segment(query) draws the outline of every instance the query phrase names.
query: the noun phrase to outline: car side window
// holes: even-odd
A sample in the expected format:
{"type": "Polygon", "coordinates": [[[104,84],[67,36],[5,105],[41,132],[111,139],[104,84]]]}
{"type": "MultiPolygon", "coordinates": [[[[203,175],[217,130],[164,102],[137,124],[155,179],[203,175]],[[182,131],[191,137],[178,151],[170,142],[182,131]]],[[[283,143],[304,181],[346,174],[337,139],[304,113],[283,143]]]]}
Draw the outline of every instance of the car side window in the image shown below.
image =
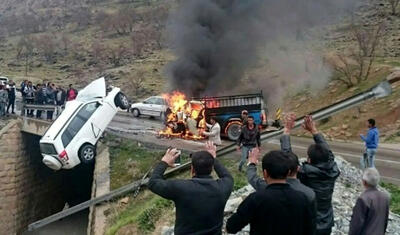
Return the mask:
{"type": "Polygon", "coordinates": [[[156,102],[156,98],[152,97],[150,99],[149,97],[146,101],[146,104],[155,104],[156,102]]]}
{"type": "Polygon", "coordinates": [[[97,102],[93,102],[85,105],[79,111],[76,115],[71,121],[65,130],[61,137],[62,142],[65,148],[68,144],[69,144],[74,137],[79,131],[95,111],[98,107],[97,102]]]}
{"type": "Polygon", "coordinates": [[[156,98],[156,104],[159,105],[164,105],[164,100],[161,98],[156,98]]]}

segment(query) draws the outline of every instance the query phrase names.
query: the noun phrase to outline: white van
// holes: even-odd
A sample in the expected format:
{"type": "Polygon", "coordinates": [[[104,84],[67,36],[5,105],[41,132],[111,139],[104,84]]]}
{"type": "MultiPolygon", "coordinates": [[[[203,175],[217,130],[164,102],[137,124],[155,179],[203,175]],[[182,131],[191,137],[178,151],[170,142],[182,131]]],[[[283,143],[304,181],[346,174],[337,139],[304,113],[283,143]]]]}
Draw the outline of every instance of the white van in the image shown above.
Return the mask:
{"type": "Polygon", "coordinates": [[[40,149],[43,156],[43,163],[50,168],[55,170],[64,169],[71,169],[81,162],[85,163],[89,163],[93,162],[96,154],[96,146],[97,142],[117,112],[118,108],[125,109],[129,108],[129,104],[126,96],[117,87],[113,87],[107,94],[104,77],[96,80],[79,92],[75,100],[67,102],[64,110],[48,129],[40,141],[40,149]]]}

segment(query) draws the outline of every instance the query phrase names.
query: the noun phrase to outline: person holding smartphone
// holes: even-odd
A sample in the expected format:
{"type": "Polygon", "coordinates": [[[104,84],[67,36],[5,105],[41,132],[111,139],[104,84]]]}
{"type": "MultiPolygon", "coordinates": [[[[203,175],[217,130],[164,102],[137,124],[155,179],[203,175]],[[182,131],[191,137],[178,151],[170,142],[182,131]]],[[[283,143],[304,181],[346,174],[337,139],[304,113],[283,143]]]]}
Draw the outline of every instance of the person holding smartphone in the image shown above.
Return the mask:
{"type": "Polygon", "coordinates": [[[197,234],[222,234],[223,218],[225,205],[233,189],[233,178],[229,172],[216,158],[216,146],[211,142],[206,142],[206,151],[199,151],[192,154],[191,169],[192,179],[181,179],[165,180],[163,176],[167,168],[175,166],[175,161],[180,155],[180,151],[176,149],[168,149],[161,161],[155,168],[149,180],[148,187],[152,192],[164,198],[174,201],[176,208],[176,216],[174,232],[175,235],[197,234]],[[219,178],[215,179],[210,175],[213,168],[219,178]]]}

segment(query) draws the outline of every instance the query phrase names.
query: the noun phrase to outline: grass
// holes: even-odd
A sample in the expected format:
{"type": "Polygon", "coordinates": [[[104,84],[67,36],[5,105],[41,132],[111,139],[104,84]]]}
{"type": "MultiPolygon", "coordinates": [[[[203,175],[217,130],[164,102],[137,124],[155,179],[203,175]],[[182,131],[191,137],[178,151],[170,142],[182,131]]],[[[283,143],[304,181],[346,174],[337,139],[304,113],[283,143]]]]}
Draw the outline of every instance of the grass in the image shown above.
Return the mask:
{"type": "MultiPolygon", "coordinates": [[[[106,140],[109,144],[110,158],[110,180],[111,190],[113,190],[139,179],[152,167],[160,160],[164,152],[163,150],[150,150],[139,145],[138,142],[119,138],[112,135],[108,135],[106,140]]],[[[173,202],[162,198],[154,194],[149,191],[145,190],[134,199],[129,195],[130,199],[127,205],[121,206],[116,203],[112,204],[112,213],[108,217],[108,222],[109,226],[106,235],[113,235],[126,226],[133,226],[142,234],[148,234],[154,231],[156,224],[162,216],[173,211],[173,202]]],[[[188,176],[187,171],[173,176],[176,178],[183,178],[188,176]]],[[[188,156],[182,153],[182,162],[188,161],[188,156]]]]}
{"type": "Polygon", "coordinates": [[[161,151],[150,151],[144,148],[139,146],[137,142],[126,140],[118,140],[118,138],[110,141],[114,142],[110,147],[110,170],[111,186],[111,190],[118,188],[133,181],[141,178],[154,164],[157,160],[161,159],[163,152],[161,151]]]}
{"type": "Polygon", "coordinates": [[[381,183],[380,185],[387,190],[388,190],[391,195],[390,208],[390,209],[393,213],[400,214],[400,187],[390,183],[386,183],[382,182],[381,183]]]}
{"type": "MultiPolygon", "coordinates": [[[[247,185],[248,184],[246,174],[245,172],[239,172],[238,167],[239,159],[226,157],[228,158],[223,158],[219,159],[223,165],[227,168],[232,175],[234,179],[234,187],[233,191],[237,190],[247,185]]],[[[246,169],[245,167],[242,169],[246,169]]]]}
{"type": "Polygon", "coordinates": [[[117,234],[119,230],[125,226],[130,225],[134,225],[141,234],[148,234],[155,230],[156,224],[163,214],[168,213],[172,213],[173,209],[173,202],[162,198],[148,191],[146,193],[142,194],[134,200],[131,199],[128,204],[125,208],[116,208],[113,216],[109,222],[111,225],[106,232],[107,235],[112,235],[117,234]]]}

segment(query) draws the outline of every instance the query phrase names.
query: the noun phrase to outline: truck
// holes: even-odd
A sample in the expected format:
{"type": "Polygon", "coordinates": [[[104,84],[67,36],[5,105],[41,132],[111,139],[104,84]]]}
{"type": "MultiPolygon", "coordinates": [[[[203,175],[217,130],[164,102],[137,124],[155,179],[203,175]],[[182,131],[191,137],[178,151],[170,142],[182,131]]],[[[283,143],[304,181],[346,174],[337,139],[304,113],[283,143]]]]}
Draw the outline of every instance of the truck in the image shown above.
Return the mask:
{"type": "Polygon", "coordinates": [[[211,116],[215,118],[221,127],[221,135],[234,141],[238,139],[240,135],[242,125],[241,114],[243,110],[247,110],[249,115],[253,117],[256,125],[262,128],[268,127],[267,116],[267,109],[262,92],[261,93],[225,96],[205,97],[193,97],[190,102],[192,109],[200,103],[202,107],[201,113],[203,113],[207,122],[209,122],[211,116]]]}

